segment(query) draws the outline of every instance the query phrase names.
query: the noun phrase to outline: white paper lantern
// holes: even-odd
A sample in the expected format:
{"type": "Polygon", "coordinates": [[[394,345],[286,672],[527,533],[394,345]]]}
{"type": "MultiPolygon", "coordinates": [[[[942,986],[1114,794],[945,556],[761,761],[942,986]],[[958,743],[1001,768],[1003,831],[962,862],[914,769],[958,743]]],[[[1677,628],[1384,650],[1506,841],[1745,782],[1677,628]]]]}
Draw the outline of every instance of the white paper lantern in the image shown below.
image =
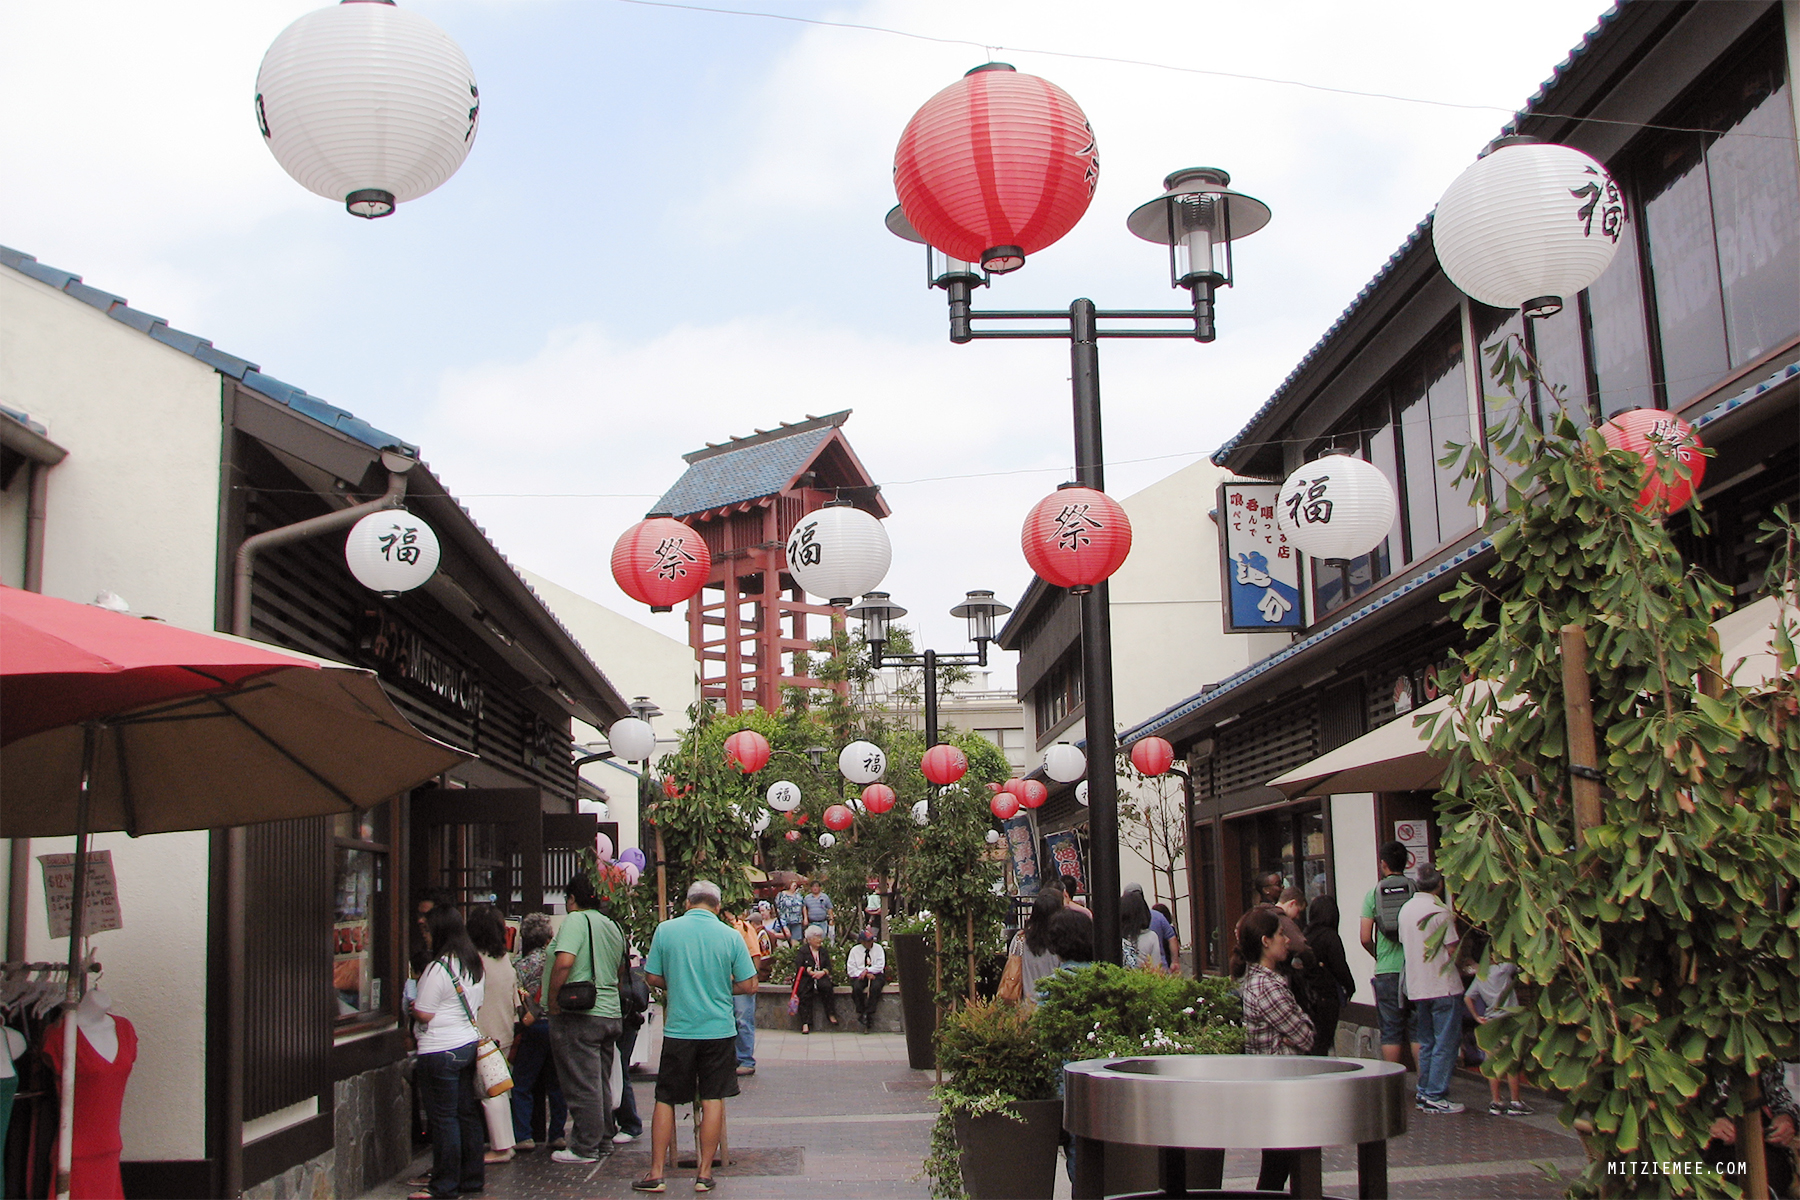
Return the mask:
{"type": "Polygon", "coordinates": [[[985,835],[985,840],[987,844],[992,845],[996,844],[1002,839],[999,831],[991,829],[985,835]]]}
{"type": "Polygon", "coordinates": [[[885,773],[887,763],[884,751],[879,747],[867,741],[857,741],[849,744],[841,751],[838,760],[840,772],[853,783],[866,784],[880,780],[885,773]]]}
{"type": "Polygon", "coordinates": [[[878,588],[891,563],[891,546],[885,528],[877,518],[846,503],[831,503],[802,517],[790,534],[785,553],[789,571],[805,591],[834,605],[849,605],[855,597],[878,588]]]}
{"type": "Polygon", "coordinates": [[[771,822],[772,816],[767,810],[759,810],[750,827],[751,834],[759,836],[767,830],[771,822]]]}
{"type": "Polygon", "coordinates": [[[766,798],[770,807],[779,812],[791,812],[800,805],[802,797],[801,789],[794,783],[783,780],[773,784],[767,789],[766,798]]]}
{"type": "Polygon", "coordinates": [[[653,756],[655,748],[655,736],[653,728],[647,721],[632,716],[615,722],[608,732],[609,745],[618,759],[636,762],[647,761],[653,756]]]}
{"type": "Polygon", "coordinates": [[[863,816],[867,815],[866,807],[860,798],[853,798],[848,802],[848,806],[856,816],[863,816]]]}
{"type": "Polygon", "coordinates": [[[914,823],[920,826],[924,826],[928,824],[930,818],[929,801],[921,800],[912,805],[911,814],[914,823]]]}
{"type": "Polygon", "coordinates": [[[1043,761],[1046,774],[1055,781],[1066,783],[1081,779],[1086,773],[1087,765],[1085,753],[1071,743],[1059,742],[1047,749],[1043,761]]]}
{"type": "Polygon", "coordinates": [[[1522,308],[1528,316],[1548,316],[1570,303],[1605,272],[1624,232],[1626,210],[1616,185],[1598,161],[1573,148],[1555,144],[1526,142],[1501,145],[1468,167],[1443,194],[1433,217],[1433,240],[1442,269],[1457,286],[1478,302],[1504,309],[1522,308]]]}
{"type": "Polygon", "coordinates": [[[266,142],[283,169],[308,190],[344,204],[352,214],[370,219],[390,214],[396,204],[421,197],[444,183],[465,161],[478,129],[479,95],[470,64],[454,40],[426,17],[387,2],[334,3],[298,18],[278,36],[265,54],[256,80],[256,119],[266,142]]]}
{"type": "Polygon", "coordinates": [[[1089,782],[1084,778],[1077,786],[1075,790],[1076,799],[1080,805],[1084,806],[1088,805],[1089,782]]]}
{"type": "Polygon", "coordinates": [[[1369,552],[1390,533],[1398,512],[1397,500],[1387,477],[1371,463],[1344,455],[1327,455],[1302,466],[1283,483],[1277,506],[1278,524],[1288,540],[1303,552],[1324,560],[1350,560],[1369,552]]]}
{"type": "Polygon", "coordinates": [[[346,563],[354,577],[367,588],[391,597],[421,586],[433,576],[439,563],[440,549],[436,535],[423,521],[402,509],[392,509],[373,513],[359,520],[351,529],[345,544],[346,563]]]}
{"type": "Polygon", "coordinates": [[[830,849],[836,844],[837,838],[831,833],[827,832],[819,835],[818,844],[821,849],[830,849]]]}

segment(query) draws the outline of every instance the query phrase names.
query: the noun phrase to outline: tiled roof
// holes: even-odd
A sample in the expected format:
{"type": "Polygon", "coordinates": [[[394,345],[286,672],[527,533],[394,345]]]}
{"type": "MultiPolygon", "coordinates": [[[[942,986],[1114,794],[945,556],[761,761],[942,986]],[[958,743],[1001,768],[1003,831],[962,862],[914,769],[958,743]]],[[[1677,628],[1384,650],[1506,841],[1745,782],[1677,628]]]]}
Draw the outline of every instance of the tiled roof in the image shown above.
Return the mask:
{"type": "Polygon", "coordinates": [[[209,367],[240,381],[256,392],[377,449],[400,447],[416,458],[419,449],[397,437],[377,429],[348,412],[327,403],[297,387],[262,373],[259,365],[216,349],[210,341],[170,327],[164,319],[130,307],[126,299],[83,284],[81,277],[40,263],[32,256],[0,244],[0,264],[60,290],[160,343],[193,357],[209,367]]]}
{"type": "Polygon", "coordinates": [[[734,440],[685,455],[690,467],[652,510],[682,517],[733,504],[773,495],[785,490],[849,415],[848,410],[734,440]]]}
{"type": "MultiPolygon", "coordinates": [[[[1340,314],[1336,320],[1300,361],[1273,394],[1249,420],[1243,428],[1209,456],[1213,464],[1222,466],[1248,435],[1286,399],[1289,391],[1333,342],[1344,327],[1374,293],[1378,291],[1395,269],[1428,236],[1433,216],[1428,213],[1340,314]]],[[[1598,21],[1518,112],[1509,119],[1498,136],[1514,134],[1523,120],[1531,116],[1616,17],[1627,0],[1618,0],[1598,21]]]]}

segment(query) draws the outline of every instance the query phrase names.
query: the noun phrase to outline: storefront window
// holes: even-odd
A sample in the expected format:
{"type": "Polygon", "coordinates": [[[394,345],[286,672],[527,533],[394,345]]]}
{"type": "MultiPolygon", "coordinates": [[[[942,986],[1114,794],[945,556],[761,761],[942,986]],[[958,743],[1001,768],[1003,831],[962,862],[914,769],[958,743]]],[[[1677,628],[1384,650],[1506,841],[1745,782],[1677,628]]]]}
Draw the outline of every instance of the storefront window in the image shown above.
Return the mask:
{"type": "Polygon", "coordinates": [[[365,812],[333,817],[335,872],[333,985],[336,996],[339,1022],[354,1023],[384,1015],[393,995],[391,973],[393,917],[391,887],[390,805],[384,804],[365,812]]]}

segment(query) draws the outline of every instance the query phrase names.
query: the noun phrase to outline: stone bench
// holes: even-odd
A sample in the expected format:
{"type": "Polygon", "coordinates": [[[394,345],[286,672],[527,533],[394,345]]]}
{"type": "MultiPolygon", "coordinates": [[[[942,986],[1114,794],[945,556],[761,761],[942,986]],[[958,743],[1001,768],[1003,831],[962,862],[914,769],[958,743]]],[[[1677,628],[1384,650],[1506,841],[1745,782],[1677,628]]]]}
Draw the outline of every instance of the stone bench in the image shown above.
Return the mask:
{"type": "MultiPolygon", "coordinates": [[[[763,983],[758,987],[755,1020],[756,1028],[797,1031],[805,1014],[791,1016],[787,1009],[791,985],[763,983]]],[[[815,1002],[811,1024],[815,1033],[861,1032],[861,1027],[857,1021],[850,989],[846,984],[834,988],[835,1008],[840,1024],[835,1027],[824,1021],[822,1007],[815,1002]]],[[[874,1032],[899,1033],[903,1030],[898,984],[889,982],[882,988],[882,999],[876,1013],[874,1032]]]]}

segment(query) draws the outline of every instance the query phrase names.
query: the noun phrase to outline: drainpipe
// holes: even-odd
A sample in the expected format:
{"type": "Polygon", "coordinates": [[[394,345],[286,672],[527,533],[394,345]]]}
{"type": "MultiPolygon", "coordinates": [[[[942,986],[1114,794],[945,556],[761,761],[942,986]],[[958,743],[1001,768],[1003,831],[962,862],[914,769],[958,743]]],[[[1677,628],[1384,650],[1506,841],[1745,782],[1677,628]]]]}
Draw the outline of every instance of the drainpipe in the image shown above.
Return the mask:
{"type": "MultiPolygon", "coordinates": [[[[237,1197],[244,1191],[243,1138],[246,1047],[244,1026],[247,1003],[245,910],[247,902],[247,839],[245,826],[225,829],[224,908],[226,969],[226,1025],[224,1043],[224,1109],[221,1173],[222,1195],[237,1197]]],[[[346,528],[371,513],[400,507],[407,490],[407,475],[417,461],[395,449],[381,451],[381,462],[390,474],[386,493],[377,500],[253,535],[242,542],[235,559],[231,632],[240,637],[251,636],[251,600],[256,558],[263,550],[286,545],[346,528]]]]}
{"type": "MultiPolygon", "coordinates": [[[[47,482],[50,471],[67,453],[44,439],[33,439],[34,444],[17,447],[27,455],[27,505],[22,585],[24,590],[36,593],[42,591],[47,502],[47,482]]],[[[27,911],[31,865],[31,838],[14,838],[9,845],[8,905],[5,953],[8,960],[21,961],[27,958],[27,911]]]]}

